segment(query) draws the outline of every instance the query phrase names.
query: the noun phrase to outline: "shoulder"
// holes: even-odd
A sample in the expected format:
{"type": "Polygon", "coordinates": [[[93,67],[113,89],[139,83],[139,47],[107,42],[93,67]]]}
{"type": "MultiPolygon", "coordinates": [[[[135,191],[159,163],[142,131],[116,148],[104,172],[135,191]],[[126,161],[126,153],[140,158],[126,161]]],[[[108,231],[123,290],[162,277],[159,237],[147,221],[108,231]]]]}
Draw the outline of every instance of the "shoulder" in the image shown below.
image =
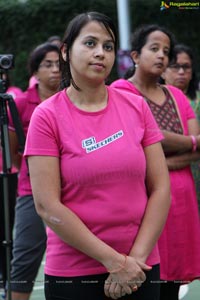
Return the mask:
{"type": "Polygon", "coordinates": [[[65,92],[66,91],[62,90],[53,95],[44,101],[39,104],[36,108],[34,112],[34,113],[38,113],[39,110],[41,112],[39,113],[50,114],[48,113],[58,115],[61,110],[62,112],[63,108],[63,102],[65,99],[65,92]]]}
{"type": "Polygon", "coordinates": [[[183,92],[178,88],[174,86],[170,85],[164,85],[164,87],[168,89],[173,95],[175,98],[178,97],[180,97],[187,98],[183,92]]]}
{"type": "Polygon", "coordinates": [[[181,105],[190,105],[189,100],[189,98],[185,95],[183,91],[178,88],[175,87],[170,85],[166,85],[163,87],[167,88],[167,89],[172,95],[177,103],[181,105]]]}
{"type": "Polygon", "coordinates": [[[126,79],[119,79],[115,81],[110,85],[110,86],[117,89],[128,91],[134,94],[139,95],[141,96],[140,92],[139,92],[133,84],[133,83],[129,81],[126,79]]]}
{"type": "Polygon", "coordinates": [[[128,100],[134,101],[132,100],[139,101],[143,100],[143,97],[140,95],[138,95],[134,93],[129,89],[125,89],[117,88],[114,86],[110,85],[109,87],[108,85],[108,88],[110,95],[121,98],[122,97],[128,100]]]}
{"type": "Polygon", "coordinates": [[[8,94],[12,96],[14,100],[16,97],[19,97],[23,95],[23,91],[18,87],[14,86],[10,86],[6,92],[8,94]]]}
{"type": "Polygon", "coordinates": [[[109,93],[109,98],[114,104],[117,108],[125,111],[126,109],[131,110],[137,111],[137,112],[142,114],[147,108],[148,110],[148,105],[144,99],[141,95],[138,95],[129,90],[119,89],[117,89],[111,86],[108,87],[109,93]]]}
{"type": "Polygon", "coordinates": [[[126,90],[131,91],[133,91],[133,87],[134,88],[132,84],[132,83],[125,79],[118,79],[114,81],[109,85],[114,88],[126,90]]]}

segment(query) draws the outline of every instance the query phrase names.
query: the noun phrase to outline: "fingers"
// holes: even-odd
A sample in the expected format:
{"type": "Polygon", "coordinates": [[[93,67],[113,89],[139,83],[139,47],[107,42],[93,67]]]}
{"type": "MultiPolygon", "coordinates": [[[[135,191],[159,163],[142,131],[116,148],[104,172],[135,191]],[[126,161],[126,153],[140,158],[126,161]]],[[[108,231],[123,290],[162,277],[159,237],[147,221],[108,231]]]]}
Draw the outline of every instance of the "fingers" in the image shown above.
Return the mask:
{"type": "Polygon", "coordinates": [[[141,268],[142,269],[146,271],[150,271],[152,268],[152,267],[144,263],[138,262],[138,264],[141,268]]]}
{"type": "Polygon", "coordinates": [[[109,293],[110,293],[110,297],[113,299],[117,299],[121,297],[121,291],[122,289],[120,285],[114,282],[112,282],[110,286],[109,293]]]}
{"type": "Polygon", "coordinates": [[[108,276],[108,279],[105,281],[104,286],[104,292],[107,297],[110,297],[109,288],[110,288],[111,280],[110,281],[108,276]]]}
{"type": "MultiPolygon", "coordinates": [[[[117,283],[112,281],[108,281],[108,279],[105,283],[104,287],[104,291],[106,296],[112,298],[112,299],[116,299],[120,298],[125,295],[126,295],[126,291],[122,289],[122,287],[117,283]]],[[[131,289],[128,289],[128,293],[130,294],[132,293],[131,289]]]]}

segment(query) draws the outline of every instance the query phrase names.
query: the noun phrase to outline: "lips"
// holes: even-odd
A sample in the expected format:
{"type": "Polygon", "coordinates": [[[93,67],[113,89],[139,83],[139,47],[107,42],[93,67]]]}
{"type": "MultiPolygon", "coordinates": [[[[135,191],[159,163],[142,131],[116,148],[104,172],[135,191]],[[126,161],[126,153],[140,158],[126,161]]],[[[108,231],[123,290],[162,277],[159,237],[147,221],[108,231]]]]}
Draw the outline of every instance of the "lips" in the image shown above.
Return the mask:
{"type": "Polygon", "coordinates": [[[50,79],[55,81],[59,81],[60,79],[60,77],[51,77],[50,79]]]}
{"type": "Polygon", "coordinates": [[[102,63],[91,63],[91,65],[103,68],[105,68],[105,65],[102,63]]]}
{"type": "Polygon", "coordinates": [[[176,81],[181,83],[185,83],[186,79],[184,78],[177,78],[176,81]]]}
{"type": "Polygon", "coordinates": [[[156,63],[155,66],[161,68],[165,67],[164,66],[164,64],[162,63],[156,63]]]}

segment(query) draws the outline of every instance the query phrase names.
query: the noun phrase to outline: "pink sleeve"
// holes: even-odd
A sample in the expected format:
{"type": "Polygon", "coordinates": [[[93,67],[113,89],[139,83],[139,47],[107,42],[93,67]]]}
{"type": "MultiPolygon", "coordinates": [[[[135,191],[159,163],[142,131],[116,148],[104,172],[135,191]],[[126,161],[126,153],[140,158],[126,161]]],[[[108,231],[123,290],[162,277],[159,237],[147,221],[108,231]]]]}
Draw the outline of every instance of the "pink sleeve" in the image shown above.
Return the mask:
{"type": "Polygon", "coordinates": [[[25,147],[24,156],[38,155],[51,156],[59,156],[59,152],[57,140],[56,135],[57,130],[56,129],[55,123],[53,122],[53,118],[48,113],[48,111],[44,112],[40,107],[37,107],[32,115],[27,135],[26,143],[25,147]]]}

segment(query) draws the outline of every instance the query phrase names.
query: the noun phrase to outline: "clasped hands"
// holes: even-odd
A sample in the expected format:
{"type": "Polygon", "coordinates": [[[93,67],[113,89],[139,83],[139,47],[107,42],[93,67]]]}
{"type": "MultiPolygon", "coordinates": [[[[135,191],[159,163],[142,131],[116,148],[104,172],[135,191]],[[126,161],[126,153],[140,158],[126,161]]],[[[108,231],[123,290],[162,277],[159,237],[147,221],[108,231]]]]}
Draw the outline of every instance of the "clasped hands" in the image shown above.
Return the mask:
{"type": "Polygon", "coordinates": [[[138,289],[146,279],[146,275],[145,275],[144,271],[150,271],[151,267],[140,261],[135,259],[134,257],[129,256],[125,256],[125,263],[118,268],[118,269],[111,271],[104,285],[104,291],[106,296],[111,298],[113,299],[117,299],[127,294],[130,294],[138,289]]]}

